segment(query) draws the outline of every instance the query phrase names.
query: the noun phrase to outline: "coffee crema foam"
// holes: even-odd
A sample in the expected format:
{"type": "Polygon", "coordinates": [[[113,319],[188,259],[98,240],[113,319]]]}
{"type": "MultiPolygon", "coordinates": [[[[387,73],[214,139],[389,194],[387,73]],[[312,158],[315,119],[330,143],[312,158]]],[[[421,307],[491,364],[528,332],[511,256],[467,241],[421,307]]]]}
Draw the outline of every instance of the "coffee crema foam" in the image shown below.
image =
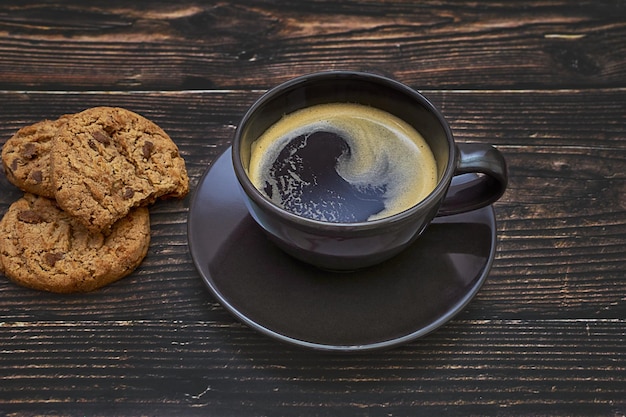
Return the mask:
{"type": "Polygon", "coordinates": [[[421,135],[409,124],[387,112],[364,105],[348,103],[332,103],[309,107],[284,116],[252,144],[248,175],[254,185],[277,205],[300,216],[327,222],[358,222],[375,220],[399,213],[419,203],[435,188],[437,181],[436,163],[431,150],[421,135]]]}

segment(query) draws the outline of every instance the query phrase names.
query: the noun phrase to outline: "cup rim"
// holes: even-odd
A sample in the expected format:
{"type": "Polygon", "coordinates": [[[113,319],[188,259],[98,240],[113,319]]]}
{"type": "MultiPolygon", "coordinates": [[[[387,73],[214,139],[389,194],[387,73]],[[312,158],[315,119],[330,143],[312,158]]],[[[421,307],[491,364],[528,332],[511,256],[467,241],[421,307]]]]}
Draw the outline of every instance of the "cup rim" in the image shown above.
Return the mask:
{"type": "Polygon", "coordinates": [[[458,152],[449,125],[438,108],[422,94],[407,85],[388,77],[373,73],[359,71],[339,70],[328,70],[301,75],[272,87],[259,97],[248,109],[242,118],[236,129],[232,145],[232,160],[235,174],[246,195],[264,210],[269,211],[292,223],[316,229],[336,232],[375,229],[383,225],[393,224],[405,221],[416,211],[442,200],[443,196],[447,190],[454,174],[458,152]],[[250,180],[240,158],[242,128],[260,107],[268,101],[282,94],[287,90],[315,79],[334,78],[344,77],[359,78],[367,82],[375,82],[400,91],[416,100],[431,113],[435,116],[444,130],[448,144],[450,156],[442,176],[433,190],[422,200],[404,211],[382,218],[357,222],[330,222],[312,219],[300,216],[278,206],[261,193],[250,180]]]}

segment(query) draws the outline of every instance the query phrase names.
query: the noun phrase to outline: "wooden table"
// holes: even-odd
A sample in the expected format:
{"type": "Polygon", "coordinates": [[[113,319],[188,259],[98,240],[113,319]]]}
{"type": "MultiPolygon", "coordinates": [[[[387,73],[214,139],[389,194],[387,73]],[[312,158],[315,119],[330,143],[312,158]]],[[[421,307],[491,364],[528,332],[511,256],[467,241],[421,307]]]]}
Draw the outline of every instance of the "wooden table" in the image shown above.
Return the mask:
{"type": "MultiPolygon", "coordinates": [[[[386,74],[423,92],[444,112],[458,141],[492,143],[504,153],[510,168],[509,190],[495,206],[498,228],[497,252],[491,273],[475,299],[448,324],[425,337],[392,350],[352,355],[331,355],[288,346],[257,333],[235,320],[209,293],[195,268],[188,249],[186,224],[190,199],[158,203],[152,207],[152,241],[146,261],[130,276],[102,290],[82,295],[62,296],[20,288],[0,276],[0,415],[321,415],[568,415],[625,416],[626,402],[626,6],[619,1],[458,2],[351,1],[133,2],[116,0],[51,2],[6,0],[0,6],[0,144],[26,124],[99,105],[123,106],[154,120],[170,134],[185,157],[193,189],[210,163],[228,148],[241,115],[266,89],[293,77],[318,70],[353,69],[386,74]]],[[[0,174],[0,214],[22,194],[0,174]]]]}

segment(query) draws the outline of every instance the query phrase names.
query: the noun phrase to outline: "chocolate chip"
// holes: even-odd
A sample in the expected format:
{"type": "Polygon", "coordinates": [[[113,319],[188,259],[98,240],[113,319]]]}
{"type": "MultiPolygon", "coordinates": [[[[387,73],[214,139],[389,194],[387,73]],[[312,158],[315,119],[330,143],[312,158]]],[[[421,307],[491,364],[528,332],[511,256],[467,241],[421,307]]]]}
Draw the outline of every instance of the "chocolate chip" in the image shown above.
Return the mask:
{"type": "Polygon", "coordinates": [[[36,184],[40,184],[43,180],[43,173],[39,170],[35,170],[37,171],[33,171],[30,175],[30,177],[36,184]]]}
{"type": "Polygon", "coordinates": [[[89,139],[88,142],[89,147],[95,151],[98,151],[98,149],[96,144],[93,139],[89,139]]]}
{"type": "Polygon", "coordinates": [[[107,145],[109,145],[111,141],[111,139],[109,136],[102,132],[97,132],[92,135],[94,139],[106,146],[107,145]]]}
{"type": "Polygon", "coordinates": [[[149,159],[154,149],[154,145],[152,142],[146,141],[143,146],[142,149],[143,155],[145,159],[149,159]]]}
{"type": "Polygon", "coordinates": [[[37,155],[37,148],[35,144],[33,143],[27,143],[23,146],[21,154],[25,159],[30,159],[28,160],[35,158],[37,155]]]}
{"type": "Polygon", "coordinates": [[[16,171],[18,167],[18,165],[21,161],[17,158],[16,158],[12,161],[11,165],[11,169],[12,171],[16,171]]]}
{"type": "Polygon", "coordinates": [[[134,193],[135,193],[133,189],[129,187],[126,187],[123,194],[123,198],[125,199],[129,199],[133,197],[134,193]]]}
{"type": "Polygon", "coordinates": [[[44,221],[43,217],[36,212],[32,210],[27,210],[19,212],[17,216],[20,221],[31,224],[35,224],[39,223],[44,222],[44,221]]]}
{"type": "Polygon", "coordinates": [[[48,266],[53,267],[56,263],[58,261],[63,259],[64,258],[64,254],[60,253],[51,253],[49,252],[44,255],[44,260],[48,266]]]}

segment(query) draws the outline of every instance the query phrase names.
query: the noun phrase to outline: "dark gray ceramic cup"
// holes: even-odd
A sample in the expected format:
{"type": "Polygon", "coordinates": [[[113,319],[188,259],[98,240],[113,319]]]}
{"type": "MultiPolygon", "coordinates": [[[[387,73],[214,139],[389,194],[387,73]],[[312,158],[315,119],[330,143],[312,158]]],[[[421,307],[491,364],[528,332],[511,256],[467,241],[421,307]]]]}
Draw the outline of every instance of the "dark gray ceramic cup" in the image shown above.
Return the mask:
{"type": "Polygon", "coordinates": [[[457,214],[483,207],[494,202],[504,193],[507,183],[506,163],[500,152],[490,145],[480,144],[455,144],[450,128],[439,110],[418,92],[392,79],[368,73],[341,71],[332,71],[306,75],[289,81],[270,90],[254,103],[244,116],[236,131],[232,149],[232,156],[235,174],[243,190],[247,207],[252,217],[278,246],[294,257],[323,269],[336,270],[353,270],[373,265],[393,257],[413,242],[436,216],[457,214]],[[382,109],[408,122],[425,138],[434,154],[438,168],[438,182],[435,188],[425,199],[403,212],[381,219],[356,223],[333,223],[314,220],[296,215],[276,205],[254,186],[247,175],[252,143],[266,130],[284,115],[313,105],[339,102],[359,103],[382,109]]]}

